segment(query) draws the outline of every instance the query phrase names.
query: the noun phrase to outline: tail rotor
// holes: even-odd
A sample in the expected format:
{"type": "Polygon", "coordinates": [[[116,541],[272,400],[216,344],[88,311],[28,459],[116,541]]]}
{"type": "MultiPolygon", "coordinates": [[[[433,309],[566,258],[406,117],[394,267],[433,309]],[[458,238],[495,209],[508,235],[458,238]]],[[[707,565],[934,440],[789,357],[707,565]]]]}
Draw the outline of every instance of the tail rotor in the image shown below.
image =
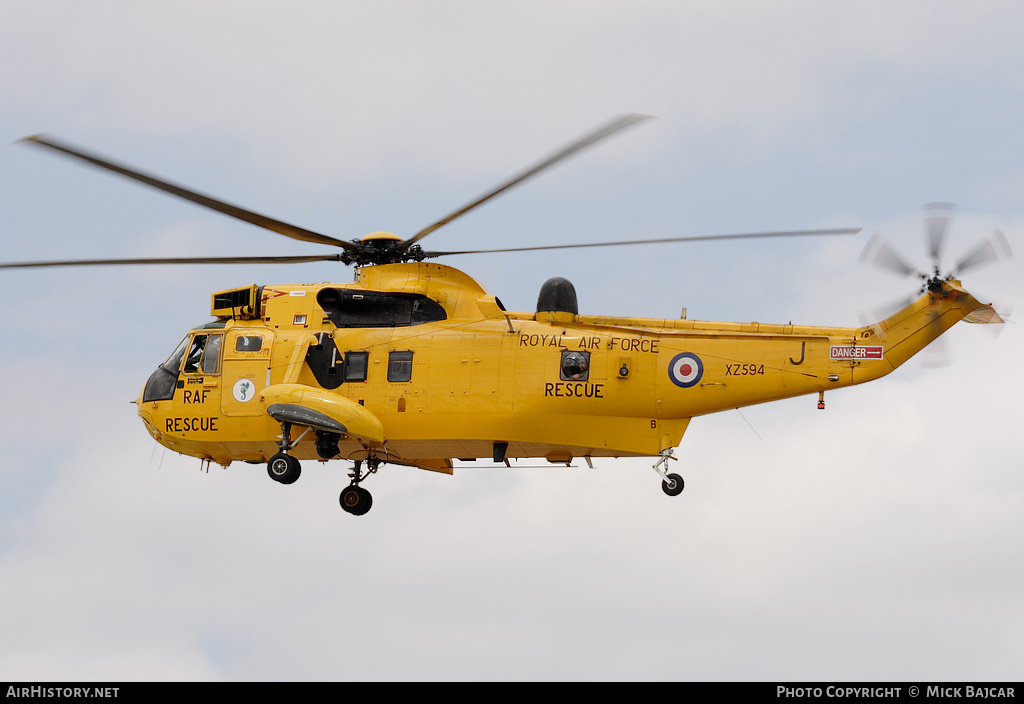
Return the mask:
{"type": "Polygon", "coordinates": [[[938,274],[940,267],[942,253],[947,237],[953,209],[953,205],[946,203],[933,203],[925,206],[926,214],[925,221],[928,250],[931,257],[934,270],[938,274]]]}
{"type": "MultiPolygon", "coordinates": [[[[916,295],[920,296],[929,291],[936,293],[942,289],[943,282],[959,279],[963,272],[989,265],[1012,257],[1012,250],[1004,235],[998,230],[981,241],[959,258],[953,268],[944,274],[942,267],[942,259],[951,229],[953,205],[948,203],[933,203],[925,206],[924,228],[926,253],[931,258],[931,269],[928,273],[916,268],[877,232],[870,238],[861,255],[861,262],[903,278],[916,277],[922,282],[916,295]]],[[[923,362],[926,367],[947,366],[949,354],[942,337],[938,337],[927,349],[923,362]]],[[[876,321],[883,320],[911,303],[915,299],[911,296],[872,311],[873,318],[870,322],[878,333],[881,326],[872,324],[876,321]]],[[[967,322],[1004,322],[991,306],[987,306],[963,319],[967,322]]],[[[941,326],[940,317],[937,310],[932,324],[941,326]]]]}
{"type": "Polygon", "coordinates": [[[1003,233],[996,229],[993,235],[984,239],[959,258],[953,268],[944,275],[942,269],[942,257],[952,221],[953,204],[933,203],[925,206],[925,238],[926,250],[932,263],[930,272],[924,272],[909,264],[906,258],[901,254],[876,231],[869,240],[860,258],[861,262],[905,278],[914,276],[922,280],[921,295],[926,290],[936,290],[941,282],[956,279],[966,271],[1007,259],[1012,258],[1012,250],[1003,233]]]}
{"type": "Polygon", "coordinates": [[[985,239],[957,261],[951,273],[954,278],[958,278],[964,271],[1006,259],[1012,258],[1012,251],[1008,242],[1002,232],[997,229],[991,237],[985,239]]]}

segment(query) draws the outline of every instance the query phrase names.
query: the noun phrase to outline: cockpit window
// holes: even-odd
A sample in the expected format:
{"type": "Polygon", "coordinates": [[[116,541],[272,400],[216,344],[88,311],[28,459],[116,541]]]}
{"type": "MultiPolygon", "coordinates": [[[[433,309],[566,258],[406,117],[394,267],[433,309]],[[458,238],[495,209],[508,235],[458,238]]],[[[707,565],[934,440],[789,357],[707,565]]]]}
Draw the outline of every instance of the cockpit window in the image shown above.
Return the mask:
{"type": "Polygon", "coordinates": [[[160,365],[148,380],[143,393],[143,402],[169,400],[173,397],[182,361],[189,339],[187,335],[164,363],[160,365]]]}
{"type": "Polygon", "coordinates": [[[198,373],[201,357],[207,341],[207,335],[196,335],[193,339],[186,358],[185,365],[183,369],[184,373],[198,373]]]}
{"type": "Polygon", "coordinates": [[[204,374],[219,374],[220,351],[223,335],[217,334],[215,335],[209,335],[200,366],[204,374]]]}
{"type": "Polygon", "coordinates": [[[221,341],[223,336],[221,334],[203,335],[196,334],[193,338],[186,357],[183,372],[189,374],[215,374],[219,373],[219,364],[221,341]]]}
{"type": "Polygon", "coordinates": [[[174,351],[161,366],[172,373],[176,375],[180,367],[189,338],[188,336],[184,337],[174,351]]]}

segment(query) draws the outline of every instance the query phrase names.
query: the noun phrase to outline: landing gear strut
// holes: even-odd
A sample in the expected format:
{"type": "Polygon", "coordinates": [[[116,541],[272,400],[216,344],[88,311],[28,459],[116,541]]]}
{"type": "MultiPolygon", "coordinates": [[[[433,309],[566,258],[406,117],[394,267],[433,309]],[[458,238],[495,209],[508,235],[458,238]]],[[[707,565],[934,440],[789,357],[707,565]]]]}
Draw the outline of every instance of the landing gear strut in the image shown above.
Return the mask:
{"type": "Polygon", "coordinates": [[[280,451],[270,458],[267,464],[268,475],[277,482],[284,484],[294,483],[300,477],[301,467],[299,461],[287,453],[293,444],[290,440],[291,423],[281,422],[282,432],[279,444],[280,451]]]}
{"type": "Polygon", "coordinates": [[[680,475],[673,473],[667,473],[665,467],[668,460],[678,460],[673,455],[673,449],[669,448],[659,453],[659,458],[653,468],[663,479],[662,484],[662,489],[664,493],[670,496],[677,496],[684,490],[684,481],[680,475]]]}
{"type": "Polygon", "coordinates": [[[359,483],[365,479],[368,475],[376,472],[381,460],[371,457],[366,460],[368,468],[366,472],[362,472],[362,461],[355,461],[353,469],[350,475],[352,480],[350,486],[342,491],[339,497],[340,506],[348,513],[359,516],[368,512],[372,506],[372,495],[367,490],[360,487],[359,483]]]}

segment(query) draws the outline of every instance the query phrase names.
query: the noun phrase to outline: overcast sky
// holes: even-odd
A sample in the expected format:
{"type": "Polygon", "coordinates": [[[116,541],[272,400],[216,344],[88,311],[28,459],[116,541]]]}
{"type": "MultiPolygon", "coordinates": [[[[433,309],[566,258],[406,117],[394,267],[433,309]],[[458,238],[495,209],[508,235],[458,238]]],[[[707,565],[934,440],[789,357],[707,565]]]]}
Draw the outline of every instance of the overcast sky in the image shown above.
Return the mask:
{"type": "MultiPolygon", "coordinates": [[[[595,468],[458,468],[453,477],[387,466],[367,482],[374,510],[358,519],[338,508],[347,466],[310,464],[297,484],[271,483],[261,465],[209,469],[154,445],[129,402],[190,327],[209,320],[209,293],[235,285],[352,280],[347,267],[316,265],[13,271],[0,273],[0,443],[0,680],[580,679],[739,680],[1020,680],[1024,661],[1024,474],[1019,436],[1024,378],[1021,326],[958,325],[946,334],[948,367],[924,367],[916,360],[877,382],[828,394],[824,413],[811,396],[695,419],[676,453],[686,492],[667,498],[649,460],[595,460],[595,468]]],[[[1018,253],[1024,252],[1024,8],[1016,2],[516,2],[53,2],[0,0],[0,259],[320,253],[322,248],[284,238],[14,141],[37,132],[52,134],[253,210],[346,240],[383,228],[408,236],[575,137],[621,113],[656,116],[431,235],[428,248],[459,249],[831,227],[864,227],[856,238],[724,243],[450,258],[514,310],[532,311],[541,282],[558,274],[575,282],[582,313],[722,320],[858,325],[859,315],[914,292],[917,285],[858,264],[867,236],[879,229],[916,265],[926,267],[921,206],[937,200],[957,204],[946,264],[998,227],[1018,253]]],[[[1024,302],[1020,259],[973,271],[963,285],[1006,308],[1024,302]]]]}

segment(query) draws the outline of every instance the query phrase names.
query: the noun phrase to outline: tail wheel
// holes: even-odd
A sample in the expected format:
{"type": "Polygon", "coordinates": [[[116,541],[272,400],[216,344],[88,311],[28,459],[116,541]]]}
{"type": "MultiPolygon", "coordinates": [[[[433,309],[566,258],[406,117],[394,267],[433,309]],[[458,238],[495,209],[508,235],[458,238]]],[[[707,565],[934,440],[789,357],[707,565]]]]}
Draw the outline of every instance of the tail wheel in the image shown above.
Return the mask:
{"type": "Polygon", "coordinates": [[[662,488],[665,494],[672,496],[677,496],[684,490],[684,482],[680,475],[671,472],[662,483],[662,488]]]}
{"type": "Polygon", "coordinates": [[[268,475],[277,482],[284,484],[290,484],[295,482],[299,477],[301,473],[301,467],[299,461],[292,456],[281,453],[277,453],[267,462],[268,475]]]}

